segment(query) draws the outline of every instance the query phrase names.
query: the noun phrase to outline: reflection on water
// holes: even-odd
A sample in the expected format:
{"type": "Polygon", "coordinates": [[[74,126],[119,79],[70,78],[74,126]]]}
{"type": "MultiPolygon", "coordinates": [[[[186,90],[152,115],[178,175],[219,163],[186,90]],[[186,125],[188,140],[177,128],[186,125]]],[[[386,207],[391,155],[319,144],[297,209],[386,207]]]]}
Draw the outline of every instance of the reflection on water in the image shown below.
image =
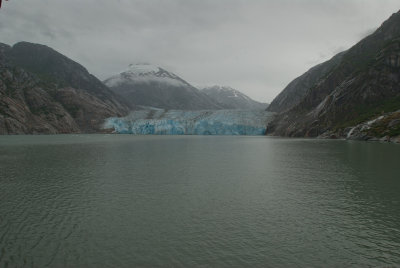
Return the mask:
{"type": "Polygon", "coordinates": [[[399,146],[390,144],[338,141],[277,139],[261,137],[195,137],[107,135],[62,135],[58,136],[0,136],[0,267],[42,267],[46,266],[89,267],[176,266],[269,266],[273,267],[304,266],[391,266],[400,264],[400,183],[399,146]]]}

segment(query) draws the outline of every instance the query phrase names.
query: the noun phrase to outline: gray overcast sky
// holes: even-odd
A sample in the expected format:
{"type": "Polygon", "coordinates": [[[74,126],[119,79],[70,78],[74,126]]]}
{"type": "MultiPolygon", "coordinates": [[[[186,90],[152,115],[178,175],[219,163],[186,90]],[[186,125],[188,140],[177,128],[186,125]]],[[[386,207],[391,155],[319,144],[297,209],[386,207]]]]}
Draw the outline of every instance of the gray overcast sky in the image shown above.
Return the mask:
{"type": "Polygon", "coordinates": [[[400,0],[206,0],[28,0],[11,0],[3,3],[0,13],[0,42],[11,44],[21,41],[28,41],[48,45],[85,66],[92,73],[102,80],[125,69],[130,63],[145,62],[155,64],[174,72],[195,86],[204,86],[216,84],[235,87],[257,100],[270,102],[290,81],[314,65],[328,59],[339,51],[349,48],[362,38],[374,30],[393,13],[400,10],[400,0]]]}

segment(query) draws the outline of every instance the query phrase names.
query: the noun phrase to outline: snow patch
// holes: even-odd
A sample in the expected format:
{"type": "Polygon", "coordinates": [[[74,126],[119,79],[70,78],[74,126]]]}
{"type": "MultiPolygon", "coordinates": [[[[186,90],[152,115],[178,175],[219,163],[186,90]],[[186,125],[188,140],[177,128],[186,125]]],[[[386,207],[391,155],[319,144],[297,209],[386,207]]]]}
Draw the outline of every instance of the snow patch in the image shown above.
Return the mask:
{"type": "Polygon", "coordinates": [[[135,85],[138,84],[149,84],[153,83],[169,85],[170,86],[174,86],[178,87],[183,86],[187,86],[186,84],[182,82],[182,81],[167,77],[162,77],[154,76],[150,75],[150,76],[141,77],[126,79],[123,82],[123,83],[135,85]]]}

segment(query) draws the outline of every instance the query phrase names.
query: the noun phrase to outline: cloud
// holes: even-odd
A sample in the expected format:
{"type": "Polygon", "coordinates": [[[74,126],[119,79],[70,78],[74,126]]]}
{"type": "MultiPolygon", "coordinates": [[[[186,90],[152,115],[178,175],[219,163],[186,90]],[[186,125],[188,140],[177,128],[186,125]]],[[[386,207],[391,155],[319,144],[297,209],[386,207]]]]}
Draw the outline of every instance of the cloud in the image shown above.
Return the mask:
{"type": "Polygon", "coordinates": [[[377,27],[394,12],[399,10],[400,4],[397,0],[304,0],[300,1],[288,0],[201,0],[84,0],[16,0],[8,2],[0,11],[0,42],[11,44],[20,41],[28,41],[45,44],[81,63],[102,80],[125,69],[130,63],[141,62],[148,62],[159,65],[176,73],[189,82],[198,85],[224,84],[234,87],[261,101],[270,101],[293,79],[314,65],[331,57],[340,50],[350,47],[373,29],[377,27]]]}

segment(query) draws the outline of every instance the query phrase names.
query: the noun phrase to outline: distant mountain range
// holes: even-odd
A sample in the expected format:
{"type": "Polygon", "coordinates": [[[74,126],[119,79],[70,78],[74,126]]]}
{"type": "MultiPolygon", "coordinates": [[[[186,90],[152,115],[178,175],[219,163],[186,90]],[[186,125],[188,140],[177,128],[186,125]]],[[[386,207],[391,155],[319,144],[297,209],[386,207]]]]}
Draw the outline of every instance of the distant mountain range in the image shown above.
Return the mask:
{"type": "Polygon", "coordinates": [[[145,106],[165,109],[190,110],[223,109],[215,100],[214,100],[178,76],[171,72],[159,67],[147,64],[131,64],[127,70],[119,74],[113,76],[105,80],[104,84],[108,86],[112,91],[121,96],[133,107],[141,107],[145,106]]]}
{"type": "Polygon", "coordinates": [[[237,90],[230,87],[224,86],[214,86],[201,89],[203,90],[201,91],[210,97],[215,101],[222,107],[226,109],[248,109],[252,110],[265,109],[268,107],[268,104],[264,103],[257,102],[241,92],[237,90]]]}
{"type": "Polygon", "coordinates": [[[348,50],[337,55],[330,60],[313,68],[293,81],[281,92],[269,106],[268,110],[279,113],[275,119],[268,127],[268,133],[273,135],[297,137],[345,137],[354,139],[373,140],[390,140],[400,135],[400,12],[396,12],[372,34],[365,38],[348,50]]]}

